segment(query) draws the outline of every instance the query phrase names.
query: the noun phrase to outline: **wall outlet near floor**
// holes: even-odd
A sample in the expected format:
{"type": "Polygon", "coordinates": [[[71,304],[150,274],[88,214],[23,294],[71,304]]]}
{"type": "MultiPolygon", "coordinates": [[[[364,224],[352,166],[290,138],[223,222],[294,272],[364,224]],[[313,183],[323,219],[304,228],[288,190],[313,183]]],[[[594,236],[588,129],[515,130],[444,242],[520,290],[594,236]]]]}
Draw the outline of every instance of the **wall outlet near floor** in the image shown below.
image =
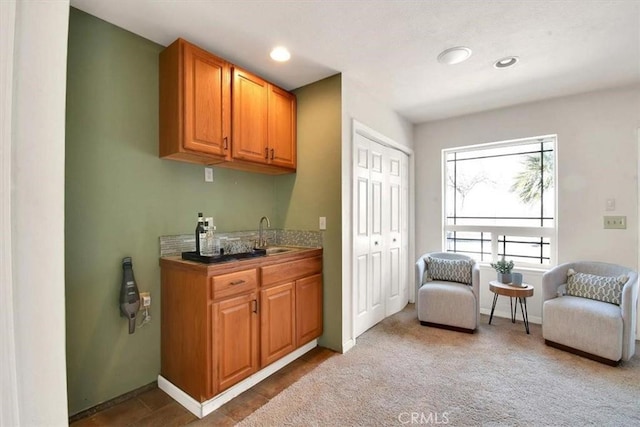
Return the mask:
{"type": "Polygon", "coordinates": [[[151,304],[151,299],[150,292],[140,292],[140,305],[139,310],[144,310],[145,308],[149,308],[151,304]]]}
{"type": "Polygon", "coordinates": [[[604,228],[607,229],[626,229],[626,216],[604,216],[604,228]]]}

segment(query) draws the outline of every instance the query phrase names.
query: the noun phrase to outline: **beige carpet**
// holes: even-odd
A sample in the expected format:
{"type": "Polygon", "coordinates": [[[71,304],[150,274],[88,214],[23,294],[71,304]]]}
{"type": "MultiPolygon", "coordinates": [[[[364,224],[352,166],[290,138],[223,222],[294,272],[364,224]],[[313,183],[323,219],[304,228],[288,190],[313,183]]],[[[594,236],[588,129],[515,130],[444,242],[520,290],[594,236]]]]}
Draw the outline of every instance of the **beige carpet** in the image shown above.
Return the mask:
{"type": "Polygon", "coordinates": [[[640,361],[638,356],[614,368],[545,346],[539,325],[531,325],[531,335],[527,335],[521,322],[512,325],[509,319],[494,318],[493,325],[487,325],[488,316],[482,316],[480,329],[473,335],[420,326],[412,304],[404,310],[385,320],[361,336],[352,351],[330,358],[243,421],[240,426],[301,426],[450,425],[454,426],[493,425],[640,426],[640,361]]]}

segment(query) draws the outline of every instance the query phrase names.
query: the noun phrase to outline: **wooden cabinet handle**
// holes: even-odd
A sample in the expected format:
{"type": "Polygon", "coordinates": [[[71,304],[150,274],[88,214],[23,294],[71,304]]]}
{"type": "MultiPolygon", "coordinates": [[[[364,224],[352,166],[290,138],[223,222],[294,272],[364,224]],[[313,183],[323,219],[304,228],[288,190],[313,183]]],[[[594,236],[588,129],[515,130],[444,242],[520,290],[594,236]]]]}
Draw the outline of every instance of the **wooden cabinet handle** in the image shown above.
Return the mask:
{"type": "Polygon", "coordinates": [[[223,140],[223,144],[224,150],[228,150],[228,137],[224,137],[223,140]]]}
{"type": "Polygon", "coordinates": [[[268,154],[269,149],[267,148],[265,148],[265,159],[268,159],[269,155],[268,154]]]}
{"type": "Polygon", "coordinates": [[[271,160],[274,160],[274,150],[272,147],[271,152],[271,160]]]}
{"type": "Polygon", "coordinates": [[[230,285],[235,286],[235,285],[239,285],[245,283],[245,280],[236,280],[238,281],[234,281],[230,282],[230,285]]]}

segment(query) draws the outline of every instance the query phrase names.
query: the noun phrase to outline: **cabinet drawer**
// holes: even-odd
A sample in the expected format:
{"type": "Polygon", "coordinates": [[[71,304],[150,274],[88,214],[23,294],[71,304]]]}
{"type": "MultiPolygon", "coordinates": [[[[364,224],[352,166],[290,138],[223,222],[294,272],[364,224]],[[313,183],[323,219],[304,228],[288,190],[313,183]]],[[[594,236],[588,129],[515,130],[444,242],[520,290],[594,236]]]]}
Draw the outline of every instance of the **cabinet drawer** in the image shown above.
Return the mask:
{"type": "Polygon", "coordinates": [[[261,268],[262,286],[268,286],[272,284],[288,281],[322,272],[322,257],[315,257],[300,260],[267,266],[261,268]]]}
{"type": "Polygon", "coordinates": [[[238,294],[255,289],[257,286],[257,269],[252,269],[221,275],[211,277],[212,294],[214,299],[222,298],[238,294]]]}

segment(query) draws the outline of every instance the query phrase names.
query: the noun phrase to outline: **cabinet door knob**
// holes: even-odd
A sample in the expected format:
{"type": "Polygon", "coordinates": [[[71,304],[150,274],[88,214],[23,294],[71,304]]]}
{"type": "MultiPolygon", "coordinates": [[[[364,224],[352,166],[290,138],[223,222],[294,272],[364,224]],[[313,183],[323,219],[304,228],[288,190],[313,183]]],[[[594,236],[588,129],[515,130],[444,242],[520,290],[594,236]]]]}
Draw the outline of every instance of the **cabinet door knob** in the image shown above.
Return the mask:
{"type": "Polygon", "coordinates": [[[373,243],[377,246],[378,245],[378,241],[376,241],[373,243]]]}
{"type": "Polygon", "coordinates": [[[268,154],[269,149],[267,148],[265,148],[265,159],[268,159],[269,155],[268,154]]]}
{"type": "Polygon", "coordinates": [[[274,150],[272,147],[271,152],[271,160],[274,160],[274,150]]]}
{"type": "Polygon", "coordinates": [[[398,240],[395,238],[393,238],[393,242],[396,242],[398,240]]]}
{"type": "Polygon", "coordinates": [[[253,300],[253,312],[256,313],[258,312],[258,304],[257,300],[253,300]]]}
{"type": "Polygon", "coordinates": [[[224,150],[228,150],[228,137],[224,137],[223,140],[223,144],[224,150]]]}

